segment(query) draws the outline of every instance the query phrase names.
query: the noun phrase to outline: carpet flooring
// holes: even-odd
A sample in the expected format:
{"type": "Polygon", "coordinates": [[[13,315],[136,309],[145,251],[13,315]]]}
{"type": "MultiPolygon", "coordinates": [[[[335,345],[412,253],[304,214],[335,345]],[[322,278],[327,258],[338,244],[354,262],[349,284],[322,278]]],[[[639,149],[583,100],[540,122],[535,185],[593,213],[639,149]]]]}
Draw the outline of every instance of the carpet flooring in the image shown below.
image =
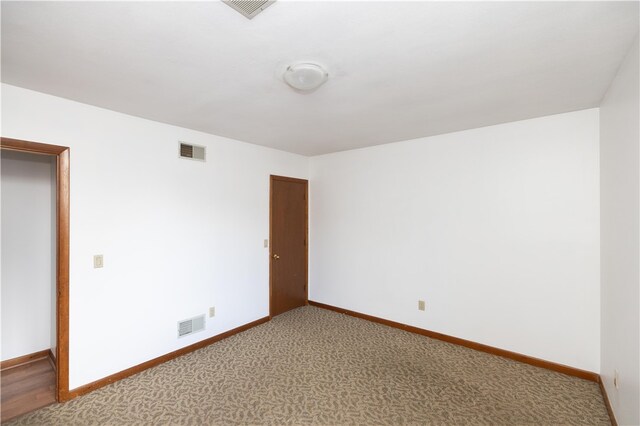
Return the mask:
{"type": "Polygon", "coordinates": [[[237,424],[302,425],[306,424],[333,425],[610,425],[598,384],[329,311],[308,306],[282,314],[269,322],[63,404],[55,404],[15,419],[10,425],[233,425],[237,424]]]}

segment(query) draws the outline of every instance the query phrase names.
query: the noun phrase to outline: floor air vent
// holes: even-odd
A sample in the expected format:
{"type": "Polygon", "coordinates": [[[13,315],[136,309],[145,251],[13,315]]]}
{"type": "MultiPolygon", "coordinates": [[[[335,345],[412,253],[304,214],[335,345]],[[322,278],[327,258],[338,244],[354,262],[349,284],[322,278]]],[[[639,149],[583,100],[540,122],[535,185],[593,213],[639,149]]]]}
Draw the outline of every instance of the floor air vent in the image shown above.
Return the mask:
{"type": "Polygon", "coordinates": [[[251,19],[257,15],[273,3],[276,1],[274,0],[223,0],[224,3],[230,6],[247,18],[251,19]]]}
{"type": "Polygon", "coordinates": [[[196,317],[186,320],[178,322],[178,337],[182,337],[200,331],[204,330],[205,326],[205,315],[201,315],[196,317]]]}
{"type": "Polygon", "coordinates": [[[181,158],[185,158],[198,160],[205,161],[206,157],[206,151],[205,147],[180,142],[179,147],[179,154],[181,158]]]}

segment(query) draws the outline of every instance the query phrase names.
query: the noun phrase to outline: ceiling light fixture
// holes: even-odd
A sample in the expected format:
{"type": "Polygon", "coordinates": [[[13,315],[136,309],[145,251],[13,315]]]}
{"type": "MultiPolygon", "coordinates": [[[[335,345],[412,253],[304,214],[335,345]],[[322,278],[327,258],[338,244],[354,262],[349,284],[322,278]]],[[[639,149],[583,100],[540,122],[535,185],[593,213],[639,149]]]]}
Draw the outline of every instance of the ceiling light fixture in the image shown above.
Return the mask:
{"type": "Polygon", "coordinates": [[[316,89],[327,81],[328,77],[327,71],[319,65],[314,63],[298,63],[288,67],[284,74],[283,78],[288,85],[297,90],[308,92],[316,89]]]}

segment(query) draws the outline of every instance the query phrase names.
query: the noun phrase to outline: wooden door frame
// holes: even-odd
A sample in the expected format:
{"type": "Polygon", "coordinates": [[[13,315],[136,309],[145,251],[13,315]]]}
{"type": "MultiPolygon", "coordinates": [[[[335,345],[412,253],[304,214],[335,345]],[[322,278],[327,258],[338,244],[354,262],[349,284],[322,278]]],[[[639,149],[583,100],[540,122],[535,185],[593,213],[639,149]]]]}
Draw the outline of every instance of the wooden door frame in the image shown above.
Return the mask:
{"type": "Polygon", "coordinates": [[[305,251],[305,305],[308,305],[309,296],[308,298],[308,265],[309,264],[308,257],[309,238],[308,235],[309,231],[308,208],[309,203],[308,190],[308,180],[275,175],[270,175],[269,215],[269,299],[269,319],[273,318],[273,262],[272,258],[273,238],[273,191],[274,181],[281,181],[305,184],[305,236],[306,240],[305,251]]]}
{"type": "Polygon", "coordinates": [[[70,151],[68,147],[0,137],[0,149],[52,156],[56,157],[56,283],[56,378],[56,398],[59,403],[70,399],[69,390],[69,232],[70,188],[70,151]]]}

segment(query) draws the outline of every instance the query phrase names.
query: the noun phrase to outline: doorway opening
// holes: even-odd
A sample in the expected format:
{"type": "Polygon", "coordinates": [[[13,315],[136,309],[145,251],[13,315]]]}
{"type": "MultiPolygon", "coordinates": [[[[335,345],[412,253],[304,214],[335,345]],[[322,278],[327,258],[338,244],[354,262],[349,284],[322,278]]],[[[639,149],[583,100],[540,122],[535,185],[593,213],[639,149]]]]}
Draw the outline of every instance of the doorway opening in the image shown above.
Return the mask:
{"type": "MultiPolygon", "coordinates": [[[[34,164],[46,165],[54,170],[51,194],[56,193],[52,208],[55,217],[50,224],[51,233],[55,235],[54,244],[48,253],[55,253],[55,261],[50,269],[55,284],[50,291],[50,299],[53,303],[52,318],[55,328],[51,333],[51,349],[29,353],[3,360],[1,364],[2,376],[2,422],[8,420],[9,416],[15,417],[37,408],[38,403],[62,402],[69,399],[68,351],[69,309],[69,147],[5,138],[0,138],[0,147],[4,158],[19,158],[12,154],[21,153],[49,157],[33,161],[34,164]],[[39,386],[38,394],[24,395],[25,391],[39,386]],[[55,368],[47,374],[51,364],[55,368]],[[52,392],[50,401],[46,391],[52,392]],[[18,383],[10,389],[5,387],[18,383]]],[[[18,204],[16,214],[26,213],[29,206],[18,204]]],[[[19,273],[16,281],[32,279],[29,277],[20,277],[19,273]]],[[[20,262],[20,259],[12,259],[12,262],[20,262]]],[[[26,259],[21,260],[27,264],[26,259]]]]}
{"type": "Polygon", "coordinates": [[[270,318],[292,309],[308,304],[308,180],[271,175],[270,182],[270,318]]]}

